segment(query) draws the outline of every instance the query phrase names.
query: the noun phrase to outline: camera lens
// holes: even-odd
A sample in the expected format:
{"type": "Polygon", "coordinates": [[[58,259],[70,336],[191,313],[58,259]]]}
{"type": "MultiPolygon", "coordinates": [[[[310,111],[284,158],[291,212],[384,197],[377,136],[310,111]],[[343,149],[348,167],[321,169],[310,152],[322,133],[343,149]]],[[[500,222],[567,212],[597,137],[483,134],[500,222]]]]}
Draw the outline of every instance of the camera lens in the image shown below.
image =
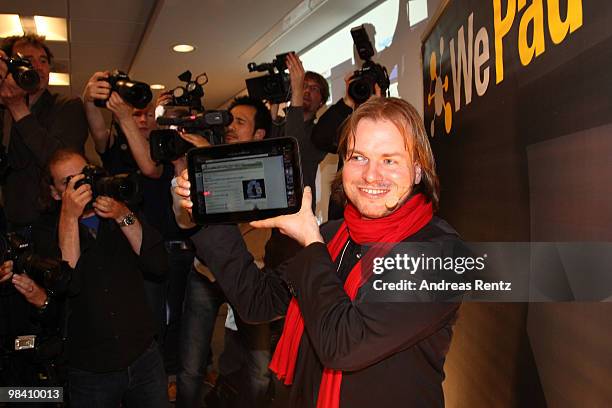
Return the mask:
{"type": "Polygon", "coordinates": [[[352,99],[358,104],[360,104],[364,102],[372,95],[373,91],[372,86],[370,82],[364,79],[358,79],[350,83],[349,87],[348,92],[352,99]]]}
{"type": "Polygon", "coordinates": [[[18,86],[28,92],[37,90],[40,82],[40,78],[38,74],[35,70],[29,69],[26,67],[19,67],[15,70],[18,72],[13,73],[13,77],[18,86]]]}

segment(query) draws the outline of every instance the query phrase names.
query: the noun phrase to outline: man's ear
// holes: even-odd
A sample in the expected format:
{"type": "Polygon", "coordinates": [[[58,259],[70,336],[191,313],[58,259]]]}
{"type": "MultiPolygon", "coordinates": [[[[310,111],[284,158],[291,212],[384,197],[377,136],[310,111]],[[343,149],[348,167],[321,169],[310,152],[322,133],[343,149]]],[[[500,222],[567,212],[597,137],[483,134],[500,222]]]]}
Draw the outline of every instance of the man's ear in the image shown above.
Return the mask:
{"type": "Polygon", "coordinates": [[[414,185],[418,185],[420,183],[422,176],[422,170],[420,165],[416,163],[415,162],[414,169],[415,173],[414,180],[414,185]]]}
{"type": "Polygon", "coordinates": [[[258,141],[264,139],[266,135],[266,133],[265,129],[257,129],[254,134],[254,140],[258,141]]]}
{"type": "Polygon", "coordinates": [[[57,201],[61,201],[62,196],[60,192],[56,189],[54,185],[50,185],[50,192],[53,199],[57,201]]]}

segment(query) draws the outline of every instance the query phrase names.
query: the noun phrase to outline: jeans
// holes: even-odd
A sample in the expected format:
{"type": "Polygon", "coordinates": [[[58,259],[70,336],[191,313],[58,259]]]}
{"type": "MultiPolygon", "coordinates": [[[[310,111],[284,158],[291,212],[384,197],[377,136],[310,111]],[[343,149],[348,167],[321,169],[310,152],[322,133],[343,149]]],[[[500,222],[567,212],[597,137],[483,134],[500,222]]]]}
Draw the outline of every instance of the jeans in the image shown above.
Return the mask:
{"type": "Polygon", "coordinates": [[[188,250],[167,248],[168,253],[169,273],[167,285],[166,308],[167,325],[163,343],[163,352],[165,367],[168,375],[173,375],[177,373],[179,364],[179,342],[183,308],[187,277],[193,262],[194,255],[193,251],[188,250]]]}
{"type": "Polygon", "coordinates": [[[234,315],[238,331],[225,328],[224,350],[219,360],[220,372],[237,392],[230,406],[241,407],[262,407],[266,406],[270,381],[270,372],[268,368],[271,358],[270,340],[271,336],[269,324],[245,324],[234,311],[234,315]]]}
{"type": "Polygon", "coordinates": [[[121,407],[125,408],[140,407],[168,407],[166,380],[161,354],[156,342],[152,342],[151,346],[129,366],[123,370],[105,373],[97,373],[69,367],[68,372],[70,403],[70,407],[106,408],[121,407]]]}
{"type": "Polygon", "coordinates": [[[215,322],[220,307],[225,301],[225,296],[218,285],[196,271],[192,268],[189,273],[187,279],[181,328],[181,335],[179,343],[179,369],[177,375],[177,399],[176,404],[177,408],[185,408],[200,407],[202,403],[206,369],[215,322]]]}

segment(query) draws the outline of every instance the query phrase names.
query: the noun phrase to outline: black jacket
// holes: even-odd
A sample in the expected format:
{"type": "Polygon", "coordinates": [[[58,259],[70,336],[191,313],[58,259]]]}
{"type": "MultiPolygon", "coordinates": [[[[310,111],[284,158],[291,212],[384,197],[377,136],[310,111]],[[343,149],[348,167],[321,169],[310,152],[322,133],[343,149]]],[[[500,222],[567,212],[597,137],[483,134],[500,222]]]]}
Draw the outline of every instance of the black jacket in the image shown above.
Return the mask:
{"type": "MultiPolygon", "coordinates": [[[[344,280],[361,255],[361,247],[350,240],[343,257],[339,256],[336,265],[330,258],[326,245],[317,242],[303,249],[296,257],[272,271],[266,269],[262,275],[253,263],[236,228],[231,226],[211,226],[203,229],[193,237],[198,257],[205,260],[229,299],[243,319],[250,321],[265,321],[285,314],[290,298],[289,288],[296,295],[305,323],[305,331],[300,344],[293,385],[290,391],[291,407],[315,407],[323,366],[343,371],[340,407],[393,407],[398,405],[414,407],[435,407],[444,405],[442,388],[444,359],[449,347],[458,304],[449,302],[431,303],[384,302],[372,301],[371,285],[367,283],[361,287],[354,301],[350,301],[343,288],[344,280]]],[[[405,241],[460,242],[457,233],[441,219],[434,217],[431,222],[405,241]]],[[[325,240],[329,241],[339,227],[339,222],[334,222],[321,229],[325,240]]]]}
{"type": "MultiPolygon", "coordinates": [[[[145,297],[143,274],[150,274],[161,278],[167,272],[167,256],[161,235],[140,218],[142,227],[142,240],[140,255],[136,254],[118,225],[113,220],[101,220],[95,239],[83,224],[79,224],[79,234],[81,254],[73,272],[67,296],[70,307],[68,330],[67,357],[69,366],[93,372],[107,372],[125,369],[151,345],[155,333],[150,309],[145,297]]],[[[56,216],[50,215],[42,218],[35,228],[33,236],[38,252],[45,256],[59,256],[56,216]]]]}
{"type": "MultiPolygon", "coordinates": [[[[31,108],[31,114],[12,124],[8,153],[9,168],[3,191],[6,216],[8,221],[14,225],[21,226],[31,224],[38,218],[40,211],[41,179],[48,161],[56,150],[63,147],[70,148],[83,152],[88,133],[88,126],[82,102],[79,98],[67,99],[50,93],[47,89],[31,108]]],[[[44,192],[48,195],[48,185],[44,192]]]]}

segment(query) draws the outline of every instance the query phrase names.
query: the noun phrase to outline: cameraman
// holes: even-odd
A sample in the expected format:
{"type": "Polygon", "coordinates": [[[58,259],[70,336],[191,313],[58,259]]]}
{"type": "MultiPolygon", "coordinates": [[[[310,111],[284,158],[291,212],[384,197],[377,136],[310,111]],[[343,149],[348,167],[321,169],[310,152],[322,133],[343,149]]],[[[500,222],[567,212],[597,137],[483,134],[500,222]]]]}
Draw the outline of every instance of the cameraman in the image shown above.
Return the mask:
{"type": "Polygon", "coordinates": [[[124,204],[109,197],[99,196],[88,206],[93,196],[92,187],[81,172],[88,162],[77,151],[59,150],[49,159],[49,171],[51,178],[51,197],[62,204],[59,216],[49,217],[47,242],[55,242],[63,258],[74,269],[69,300],[71,312],[68,328],[67,357],[71,407],[104,407],[121,405],[125,407],[156,407],[167,406],[166,381],[161,354],[154,339],[155,333],[152,317],[145,298],[143,279],[144,272],[161,277],[166,271],[167,257],[160,234],[138,217],[124,204]]]}
{"type": "MultiPolygon", "coordinates": [[[[226,300],[225,296],[208,268],[196,259],[189,274],[185,294],[184,312],[181,335],[181,368],[178,374],[177,408],[200,406],[204,392],[203,384],[207,362],[210,352],[210,345],[219,308],[226,300]]],[[[225,346],[219,362],[222,379],[217,384],[232,382],[229,377],[234,379],[233,384],[229,388],[236,394],[221,406],[258,407],[264,404],[270,381],[267,367],[270,360],[270,333],[268,324],[248,325],[234,313],[235,325],[230,323],[225,331],[225,346]]],[[[234,100],[228,109],[234,118],[226,129],[225,140],[228,144],[252,141],[263,140],[269,132],[271,121],[270,113],[263,102],[249,97],[239,97],[234,100]]],[[[262,261],[266,242],[269,237],[269,230],[256,231],[247,224],[242,224],[240,230],[249,250],[257,260],[262,261]]],[[[174,209],[178,224],[185,229],[195,227],[186,211],[175,205],[174,209]]],[[[199,141],[192,139],[201,146],[206,145],[202,137],[199,141]]],[[[222,391],[218,397],[227,397],[222,391]]]]}
{"type": "MultiPolygon", "coordinates": [[[[311,71],[305,72],[300,59],[295,53],[288,53],[286,60],[286,64],[289,71],[291,87],[291,105],[287,108],[285,120],[278,120],[278,104],[271,104],[272,126],[270,137],[290,136],[296,138],[299,144],[304,185],[312,186],[314,192],[316,174],[319,163],[324,159],[326,152],[319,149],[311,142],[311,133],[315,124],[316,114],[320,108],[324,106],[329,96],[329,87],[327,81],[321,75],[311,71]]],[[[317,201],[313,200],[313,211],[317,201]]]]}
{"type": "Polygon", "coordinates": [[[6,214],[10,229],[28,235],[29,226],[40,216],[40,209],[38,205],[40,180],[48,160],[55,150],[62,147],[68,147],[82,152],[87,138],[87,124],[82,103],[78,98],[68,99],[49,93],[48,86],[52,55],[44,41],[44,37],[32,34],[9,37],[2,42],[0,55],[13,57],[19,54],[30,61],[40,78],[40,83],[37,89],[29,93],[18,86],[11,74],[7,75],[5,62],[0,62],[0,105],[4,105],[5,110],[0,110],[0,118],[3,122],[3,139],[5,144],[8,138],[8,162],[9,168],[4,180],[3,197],[6,214]]]}

